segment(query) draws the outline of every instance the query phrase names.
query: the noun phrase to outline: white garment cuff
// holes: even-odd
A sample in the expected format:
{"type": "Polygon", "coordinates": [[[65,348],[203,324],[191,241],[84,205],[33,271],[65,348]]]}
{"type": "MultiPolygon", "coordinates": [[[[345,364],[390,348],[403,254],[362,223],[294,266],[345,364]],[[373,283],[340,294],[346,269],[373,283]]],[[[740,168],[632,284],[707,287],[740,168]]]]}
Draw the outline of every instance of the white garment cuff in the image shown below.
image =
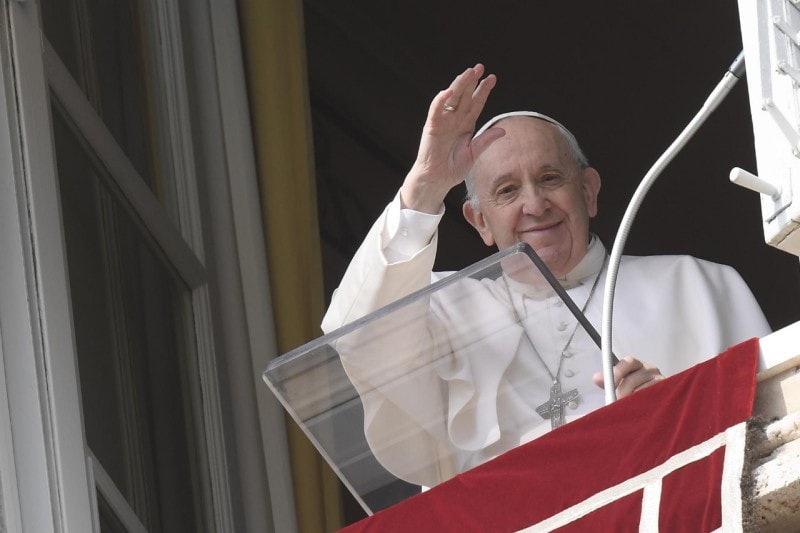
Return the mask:
{"type": "Polygon", "coordinates": [[[444,205],[436,215],[402,208],[399,192],[387,208],[386,221],[383,232],[383,244],[382,248],[386,259],[389,264],[409,259],[415,255],[429,244],[444,213],[444,205]]]}

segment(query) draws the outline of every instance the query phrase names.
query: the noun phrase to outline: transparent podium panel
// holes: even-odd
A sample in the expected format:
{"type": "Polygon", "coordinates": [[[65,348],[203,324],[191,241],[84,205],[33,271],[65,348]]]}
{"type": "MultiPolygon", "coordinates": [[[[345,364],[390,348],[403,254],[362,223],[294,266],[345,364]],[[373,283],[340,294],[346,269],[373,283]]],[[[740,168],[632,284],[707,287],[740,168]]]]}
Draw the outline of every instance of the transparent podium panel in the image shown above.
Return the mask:
{"type": "Polygon", "coordinates": [[[552,302],[569,314],[572,344],[599,346],[599,335],[528,245],[518,244],[345,325],[272,361],[263,373],[266,383],[363,507],[370,514],[391,505],[499,455],[549,430],[554,418],[566,404],[553,404],[554,386],[553,371],[558,367],[560,354],[553,359],[539,354],[527,331],[541,323],[550,305],[525,306],[522,296],[552,302]]]}

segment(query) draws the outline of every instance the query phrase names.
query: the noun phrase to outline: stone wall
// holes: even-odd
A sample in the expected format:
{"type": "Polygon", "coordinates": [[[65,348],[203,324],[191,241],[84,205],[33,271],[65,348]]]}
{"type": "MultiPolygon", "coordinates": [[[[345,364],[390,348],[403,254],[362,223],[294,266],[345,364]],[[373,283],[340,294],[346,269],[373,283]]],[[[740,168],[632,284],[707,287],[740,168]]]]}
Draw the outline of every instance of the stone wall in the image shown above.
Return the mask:
{"type": "Polygon", "coordinates": [[[746,531],[773,532],[800,532],[800,367],[795,367],[759,382],[754,409],[754,417],[751,423],[751,437],[748,446],[748,469],[745,473],[746,486],[745,519],[746,531]]]}

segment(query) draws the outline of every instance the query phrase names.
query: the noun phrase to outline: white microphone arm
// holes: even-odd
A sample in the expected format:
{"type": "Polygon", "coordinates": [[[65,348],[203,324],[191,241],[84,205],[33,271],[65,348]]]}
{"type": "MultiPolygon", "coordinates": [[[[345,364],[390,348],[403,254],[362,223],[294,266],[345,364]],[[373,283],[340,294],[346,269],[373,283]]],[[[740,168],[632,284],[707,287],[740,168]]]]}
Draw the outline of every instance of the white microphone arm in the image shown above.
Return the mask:
{"type": "Polygon", "coordinates": [[[700,110],[651,168],[640,183],[633,196],[624,215],[614,243],[610,257],[604,293],[601,335],[601,344],[603,359],[603,371],[605,387],[605,401],[607,405],[616,401],[613,372],[614,360],[612,349],[612,335],[613,301],[619,267],[624,247],[634,219],[648,191],[661,173],[710,115],[725,98],[738,80],[744,73],[745,69],[743,52],[740,52],[721,80],[711,93],[700,110]]]}

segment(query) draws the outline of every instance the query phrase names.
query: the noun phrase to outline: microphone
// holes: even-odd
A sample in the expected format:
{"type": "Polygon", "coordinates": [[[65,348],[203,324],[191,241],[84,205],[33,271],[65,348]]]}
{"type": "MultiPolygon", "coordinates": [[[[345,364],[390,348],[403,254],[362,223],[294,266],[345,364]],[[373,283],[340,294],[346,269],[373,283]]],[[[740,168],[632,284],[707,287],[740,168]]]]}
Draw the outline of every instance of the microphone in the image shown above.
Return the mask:
{"type": "MultiPolygon", "coordinates": [[[[736,58],[707,98],[702,107],[680,134],[654,164],[641,181],[633,195],[624,215],[611,252],[604,294],[601,336],[604,383],[614,383],[613,367],[615,363],[611,346],[612,335],[613,301],[622,253],[636,215],[648,191],[665,168],[695,134],[700,127],[725,98],[745,71],[744,56],[743,50],[736,58]]],[[[605,387],[605,400],[607,405],[616,401],[616,393],[614,387],[605,387]]]]}

